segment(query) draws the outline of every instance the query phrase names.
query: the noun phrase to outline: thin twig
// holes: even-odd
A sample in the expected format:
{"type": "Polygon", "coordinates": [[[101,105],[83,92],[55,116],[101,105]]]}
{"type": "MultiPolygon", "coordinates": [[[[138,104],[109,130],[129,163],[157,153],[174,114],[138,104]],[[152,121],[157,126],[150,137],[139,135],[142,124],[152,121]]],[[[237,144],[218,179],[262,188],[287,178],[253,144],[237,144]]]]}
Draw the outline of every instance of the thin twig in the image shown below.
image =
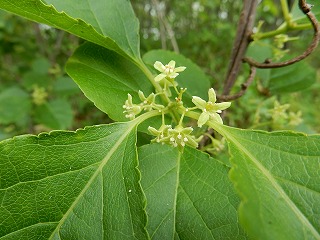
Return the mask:
{"type": "Polygon", "coordinates": [[[220,101],[228,101],[237,99],[244,95],[246,91],[253,81],[256,74],[256,68],[254,66],[250,66],[250,74],[248,78],[245,83],[241,84],[241,90],[237,93],[233,95],[225,95],[217,96],[217,99],[220,101]]]}
{"type": "Polygon", "coordinates": [[[250,65],[259,68],[278,68],[290,65],[300,61],[304,59],[310,55],[316,48],[320,39],[320,26],[318,21],[314,14],[311,11],[312,5],[307,4],[305,0],[299,0],[299,6],[302,12],[308,17],[312,24],[314,30],[314,34],[313,39],[311,43],[307,49],[300,55],[292,59],[283,62],[275,63],[271,63],[269,60],[262,63],[258,62],[251,58],[244,58],[243,61],[248,63],[250,65]]]}
{"type": "Polygon", "coordinates": [[[228,95],[230,92],[235,82],[241,68],[242,60],[244,56],[251,39],[252,30],[254,23],[258,1],[256,0],[244,0],[243,6],[238,25],[236,37],[229,64],[228,71],[225,82],[223,91],[223,95],[228,95]]]}

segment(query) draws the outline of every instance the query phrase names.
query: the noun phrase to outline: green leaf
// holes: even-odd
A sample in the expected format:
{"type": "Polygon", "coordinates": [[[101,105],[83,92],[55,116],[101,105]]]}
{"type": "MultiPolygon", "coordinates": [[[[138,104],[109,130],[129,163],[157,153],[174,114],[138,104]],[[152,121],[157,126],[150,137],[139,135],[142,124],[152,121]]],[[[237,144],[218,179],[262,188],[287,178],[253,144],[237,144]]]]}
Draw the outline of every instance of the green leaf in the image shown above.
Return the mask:
{"type": "Polygon", "coordinates": [[[308,136],[301,134],[290,132],[278,132],[270,133],[259,131],[242,130],[219,125],[216,129],[228,139],[230,149],[232,166],[230,177],[242,200],[239,210],[240,220],[248,234],[257,239],[320,239],[320,147],[320,135],[314,135],[308,136]]]}
{"type": "Polygon", "coordinates": [[[28,95],[25,91],[21,89],[16,87],[12,87],[12,88],[5,89],[4,91],[0,93],[0,124],[3,124],[16,123],[19,125],[24,123],[28,115],[31,110],[31,103],[30,99],[28,95]]]}
{"type": "Polygon", "coordinates": [[[122,121],[126,119],[123,113],[123,105],[128,97],[127,94],[130,93],[133,97],[133,101],[139,103],[138,93],[139,89],[147,95],[151,93],[153,89],[153,87],[143,72],[135,65],[130,61],[112,51],[90,43],[86,43],[77,49],[73,56],[68,60],[66,67],[67,72],[74,80],[89,99],[101,110],[109,115],[113,120],[122,121]]]}
{"type": "Polygon", "coordinates": [[[47,59],[43,58],[38,58],[34,60],[32,64],[32,68],[34,72],[36,72],[41,75],[41,74],[44,75],[48,74],[51,64],[50,63],[47,59]]]}
{"type": "Polygon", "coordinates": [[[152,239],[246,239],[238,224],[236,206],[240,203],[227,176],[229,168],[225,166],[201,152],[187,147],[182,155],[176,149],[166,145],[154,144],[141,147],[138,152],[139,158],[139,166],[142,176],[141,183],[147,199],[147,208],[148,220],[147,229],[152,239]]]}
{"type": "Polygon", "coordinates": [[[47,74],[43,74],[32,70],[27,72],[23,75],[22,82],[23,87],[28,90],[31,91],[33,90],[35,86],[46,88],[49,88],[51,79],[49,75],[47,74]]]}
{"type": "Polygon", "coordinates": [[[65,76],[57,79],[56,80],[53,85],[53,91],[58,94],[63,96],[67,96],[79,93],[82,93],[77,85],[70,77],[65,76]]]}
{"type": "Polygon", "coordinates": [[[156,61],[160,61],[164,64],[166,64],[173,60],[176,62],[176,66],[185,66],[186,70],[181,73],[176,79],[180,87],[187,88],[188,90],[184,95],[187,99],[186,103],[194,105],[191,103],[192,96],[198,96],[202,98],[207,99],[208,95],[208,90],[210,87],[210,80],[200,68],[193,62],[182,55],[173,52],[162,50],[154,50],[150,51],[143,56],[143,61],[149,65],[153,69],[153,65],[156,61]]]}
{"type": "Polygon", "coordinates": [[[70,104],[67,100],[61,99],[57,99],[46,103],[37,107],[35,111],[35,120],[39,123],[43,124],[48,127],[52,129],[66,129],[70,128],[72,124],[73,116],[72,108],[70,104]]]}
{"type": "MultiPolygon", "coordinates": [[[[294,22],[299,23],[299,24],[310,23],[310,28],[311,26],[310,20],[307,17],[300,9],[298,3],[298,1],[296,0],[291,11],[292,18],[294,22]]],[[[312,13],[317,17],[320,17],[320,5],[318,0],[308,0],[307,3],[313,5],[312,9],[312,13]]]]}
{"type": "Polygon", "coordinates": [[[134,59],[140,59],[139,44],[139,24],[131,6],[130,1],[126,0],[79,0],[75,2],[71,0],[48,0],[44,1],[36,0],[2,0],[0,8],[37,22],[46,24],[67,31],[84,39],[100,45],[107,48],[115,51],[125,56],[128,55],[134,59]]]}
{"type": "MultiPolygon", "coordinates": [[[[316,73],[315,69],[310,66],[307,62],[303,61],[286,67],[281,68],[271,69],[270,79],[269,84],[269,88],[272,93],[286,93],[304,90],[309,87],[316,82],[316,73]]],[[[289,57],[287,55],[286,59],[289,57]]]]}
{"type": "Polygon", "coordinates": [[[144,197],[139,182],[140,177],[137,168],[137,158],[135,145],[136,139],[136,122],[123,123],[90,127],[74,132],[54,131],[48,134],[44,133],[37,136],[20,136],[0,143],[0,174],[1,178],[0,187],[0,239],[24,239],[28,240],[39,239],[148,239],[145,228],[146,218],[144,207],[144,197]]]}

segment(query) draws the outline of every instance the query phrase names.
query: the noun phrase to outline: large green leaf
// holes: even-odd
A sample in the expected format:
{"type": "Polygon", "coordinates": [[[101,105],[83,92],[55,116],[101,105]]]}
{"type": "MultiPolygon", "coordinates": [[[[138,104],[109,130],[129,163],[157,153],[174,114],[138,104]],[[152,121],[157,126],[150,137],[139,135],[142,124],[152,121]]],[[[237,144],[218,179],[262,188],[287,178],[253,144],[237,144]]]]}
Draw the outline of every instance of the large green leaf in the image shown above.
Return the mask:
{"type": "Polygon", "coordinates": [[[152,239],[246,239],[238,224],[237,212],[236,208],[239,204],[239,200],[234,191],[227,175],[230,169],[202,152],[187,147],[182,155],[175,149],[167,145],[153,144],[139,148],[139,166],[142,176],[141,183],[147,199],[147,208],[148,220],[147,229],[152,239]]]}
{"type": "Polygon", "coordinates": [[[232,169],[230,173],[230,177],[234,184],[242,200],[239,210],[240,220],[247,231],[256,239],[268,239],[272,240],[277,239],[320,239],[320,135],[307,136],[302,134],[290,132],[278,132],[270,133],[259,131],[242,130],[219,125],[216,129],[226,136],[228,140],[231,154],[232,169]]]}
{"type": "Polygon", "coordinates": [[[0,239],[24,239],[28,240],[39,239],[148,239],[145,228],[146,218],[144,207],[144,197],[139,182],[140,177],[137,168],[137,158],[135,145],[136,139],[136,122],[129,122],[116,124],[95,126],[72,132],[56,131],[35,136],[28,135],[6,140],[0,143],[0,239]]]}
{"type": "Polygon", "coordinates": [[[126,120],[123,113],[123,105],[128,97],[127,94],[129,93],[136,99],[140,101],[138,97],[138,91],[141,90],[147,95],[151,93],[153,88],[151,84],[143,72],[134,64],[130,61],[112,51],[91,43],[86,43],[77,49],[73,56],[69,60],[66,67],[67,72],[75,81],[88,98],[101,110],[107,113],[112,119],[120,121],[126,120]]]}
{"type": "Polygon", "coordinates": [[[172,60],[176,61],[176,66],[183,66],[187,67],[185,71],[181,73],[176,79],[180,87],[186,88],[189,90],[185,94],[187,101],[190,105],[191,103],[192,96],[198,96],[203,98],[207,98],[208,90],[210,87],[210,80],[200,68],[193,62],[182,55],[173,52],[162,50],[154,50],[150,51],[143,56],[143,60],[153,69],[153,65],[155,61],[159,61],[165,64],[172,60]]]}
{"type": "Polygon", "coordinates": [[[37,22],[46,24],[69,32],[87,40],[117,52],[123,55],[128,55],[132,58],[136,59],[140,59],[139,44],[139,24],[131,6],[130,1],[126,0],[79,0],[75,1],[71,0],[47,0],[43,1],[37,0],[2,0],[0,6],[3,9],[37,22]]]}

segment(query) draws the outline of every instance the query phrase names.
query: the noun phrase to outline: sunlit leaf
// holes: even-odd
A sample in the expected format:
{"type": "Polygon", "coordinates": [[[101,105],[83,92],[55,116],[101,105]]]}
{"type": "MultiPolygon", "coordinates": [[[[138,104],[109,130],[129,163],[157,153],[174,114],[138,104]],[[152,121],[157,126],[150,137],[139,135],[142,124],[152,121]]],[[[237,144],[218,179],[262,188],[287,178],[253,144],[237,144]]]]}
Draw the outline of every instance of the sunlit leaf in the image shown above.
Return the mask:
{"type": "Polygon", "coordinates": [[[134,122],[124,124],[100,125],[73,132],[55,131],[48,134],[44,133],[37,136],[22,136],[0,142],[0,239],[147,239],[147,235],[145,230],[146,218],[144,210],[144,196],[140,188],[135,145],[136,137],[136,126],[134,122]]]}

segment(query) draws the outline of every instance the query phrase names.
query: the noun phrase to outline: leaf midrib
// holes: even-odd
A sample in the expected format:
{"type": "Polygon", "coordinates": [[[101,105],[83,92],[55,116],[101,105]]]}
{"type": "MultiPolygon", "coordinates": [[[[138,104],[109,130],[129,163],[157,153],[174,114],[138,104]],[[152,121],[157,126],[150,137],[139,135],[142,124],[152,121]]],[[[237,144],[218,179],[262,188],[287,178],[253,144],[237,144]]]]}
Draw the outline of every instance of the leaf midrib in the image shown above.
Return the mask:
{"type": "Polygon", "coordinates": [[[53,238],[55,234],[56,233],[60,234],[59,230],[62,225],[68,217],[69,215],[76,206],[79,201],[83,196],[85,193],[89,188],[95,179],[102,170],[102,168],[106,165],[108,161],[122,143],[123,141],[129,134],[136,125],[132,122],[131,121],[131,125],[128,125],[128,128],[124,133],[113,146],[102,161],[101,162],[97,169],[90,178],[88,182],[78,196],[71,205],[65,214],[64,214],[56,228],[52,233],[49,239],[53,239],[53,238]]]}
{"type": "Polygon", "coordinates": [[[315,237],[320,239],[320,235],[317,231],[309,221],[292,201],[282,188],[276,181],[274,178],[264,166],[236,139],[229,132],[225,131],[220,128],[226,137],[230,140],[249,158],[264,175],[270,182],[275,189],[285,201],[292,210],[297,217],[304,226],[307,226],[315,237]]]}

